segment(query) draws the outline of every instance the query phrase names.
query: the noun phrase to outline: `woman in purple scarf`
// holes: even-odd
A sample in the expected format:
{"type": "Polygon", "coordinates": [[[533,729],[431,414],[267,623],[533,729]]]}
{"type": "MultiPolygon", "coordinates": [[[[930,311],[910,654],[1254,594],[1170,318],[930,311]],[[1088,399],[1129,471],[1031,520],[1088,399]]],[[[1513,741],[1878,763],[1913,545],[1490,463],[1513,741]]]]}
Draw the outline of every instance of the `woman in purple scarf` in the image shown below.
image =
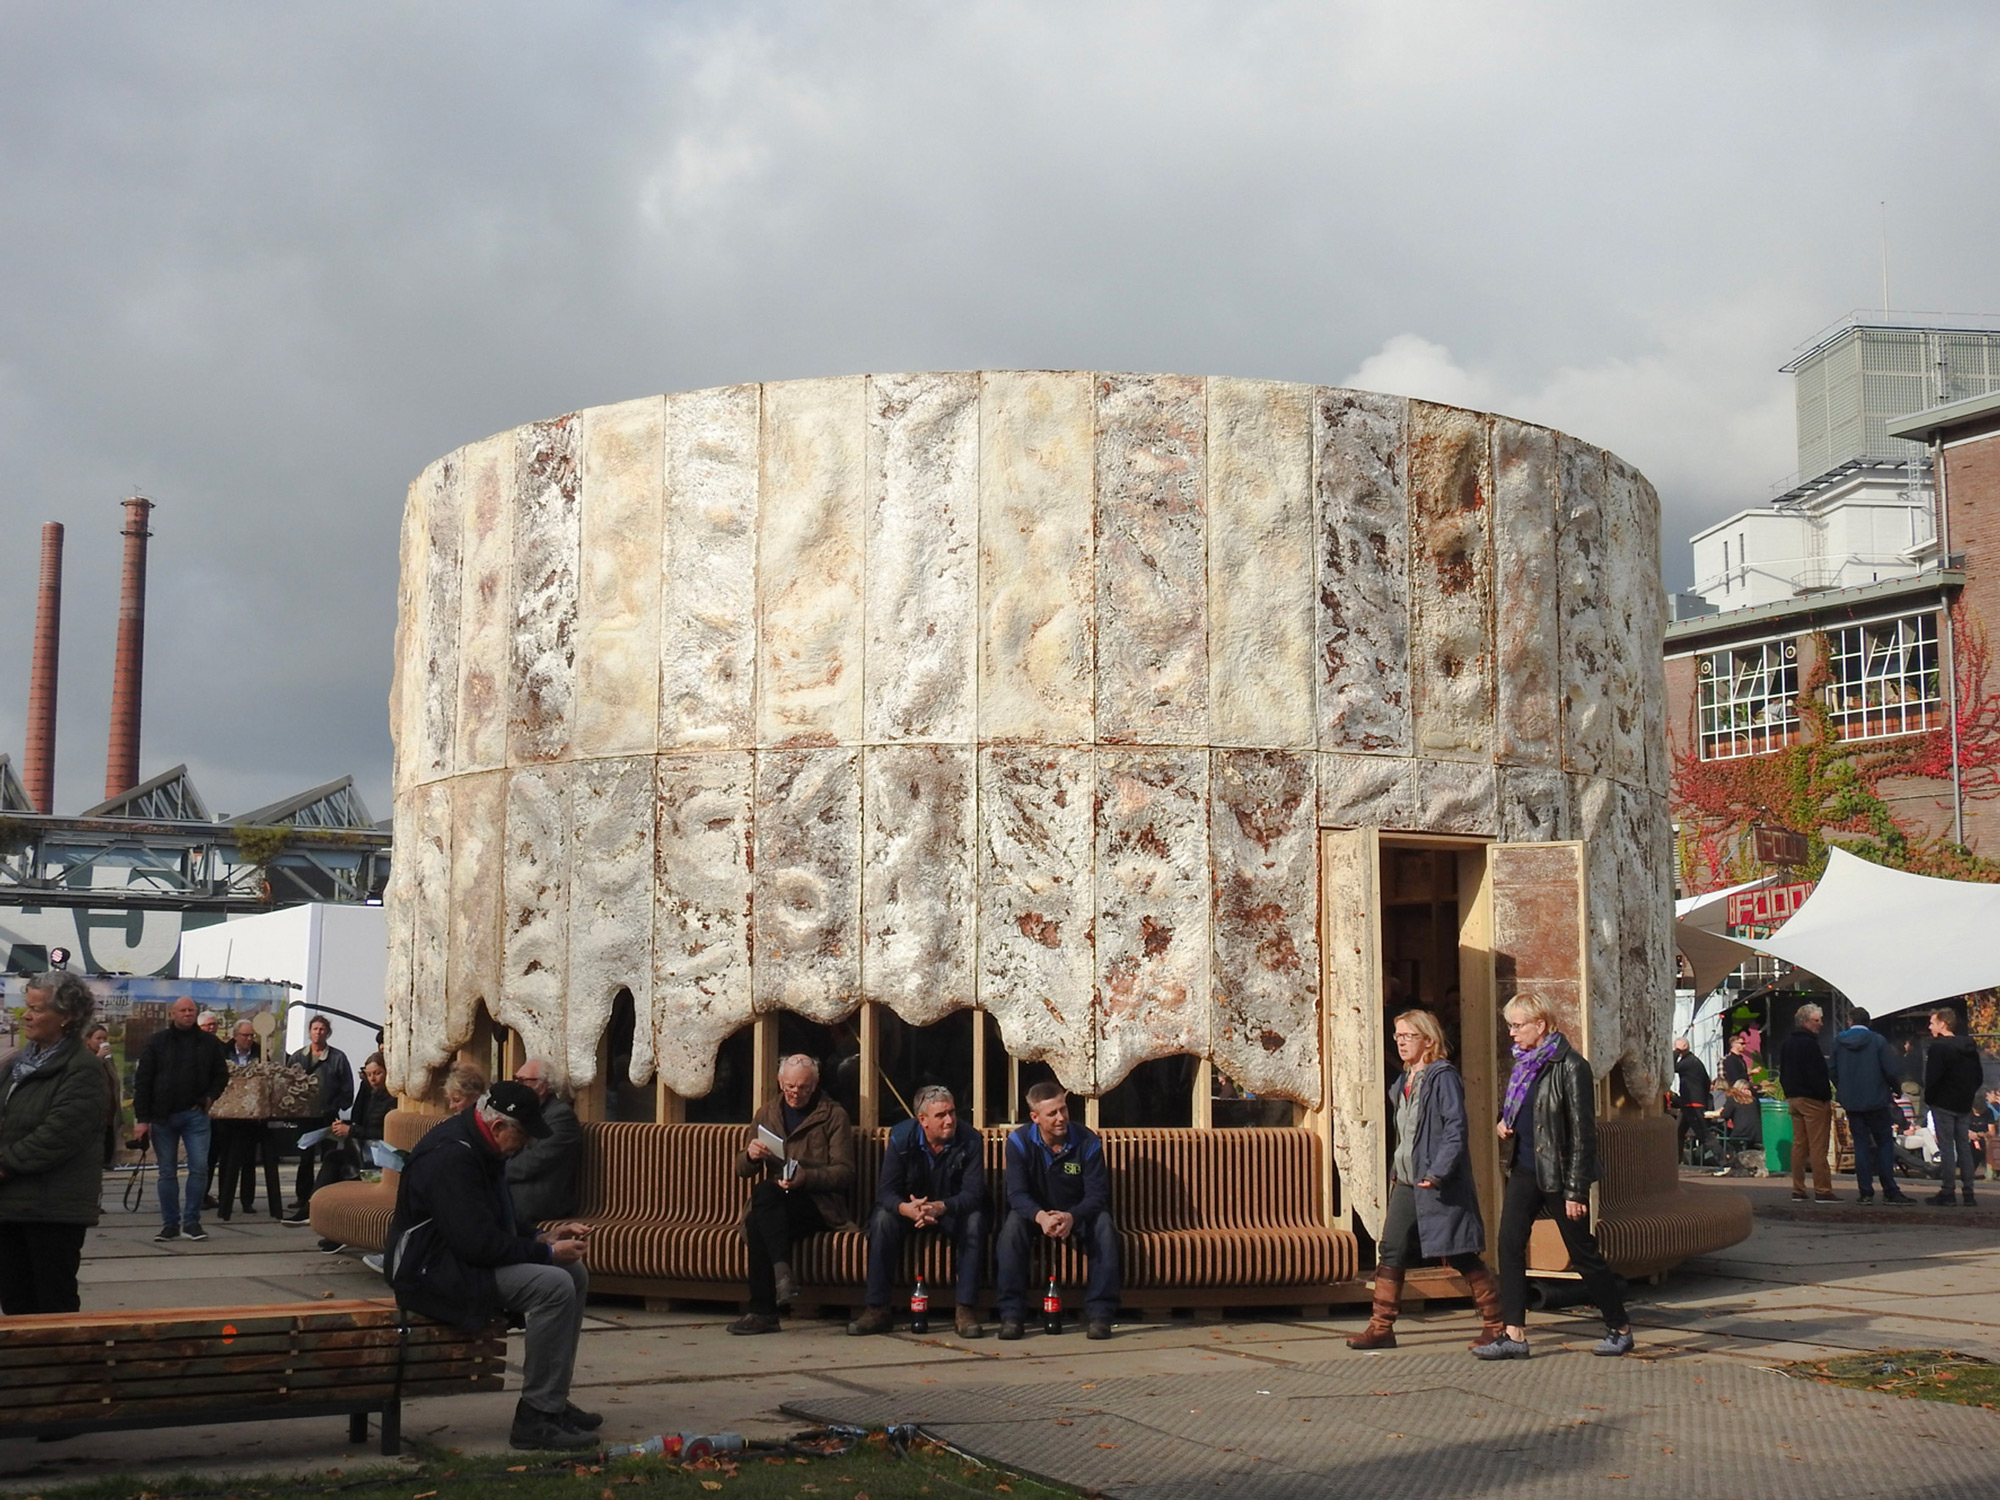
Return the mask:
{"type": "Polygon", "coordinates": [[[1622,1283],[1604,1261],[1589,1223],[1589,1190],[1596,1178],[1594,1077],[1588,1063],[1556,1029],[1551,1006],[1537,994],[1521,994],[1502,1010],[1512,1038],[1513,1066],[1505,1092],[1498,1129],[1507,1181],[1498,1233],[1498,1266],[1501,1312],[1506,1324],[1504,1336],[1473,1350],[1475,1357],[1492,1360],[1529,1358],[1525,1324],[1528,1243],[1535,1220],[1546,1213],[1558,1226],[1572,1265],[1604,1318],[1607,1334],[1591,1351],[1604,1357],[1628,1354],[1635,1345],[1624,1308],[1622,1283]]]}

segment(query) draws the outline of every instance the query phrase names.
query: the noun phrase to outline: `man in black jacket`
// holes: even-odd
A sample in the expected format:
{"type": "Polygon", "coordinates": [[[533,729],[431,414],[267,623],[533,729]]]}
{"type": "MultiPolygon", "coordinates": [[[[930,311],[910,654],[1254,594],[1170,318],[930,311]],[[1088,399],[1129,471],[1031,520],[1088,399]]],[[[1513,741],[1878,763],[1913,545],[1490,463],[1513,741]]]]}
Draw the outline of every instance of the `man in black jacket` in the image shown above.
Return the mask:
{"type": "Polygon", "coordinates": [[[1925,1055],[1924,1103],[1929,1107],[1940,1155],[1942,1191],[1924,1201],[1935,1206],[1954,1206],[1954,1170],[1961,1176],[1963,1203],[1974,1207],[1973,1183],[1974,1161],[1970,1132],[1973,1111],[1984,1085],[1983,1066],[1976,1043],[1959,1035],[1959,1020],[1953,1009],[1941,1008],[1932,1011],[1929,1024],[1931,1039],[1925,1055]]]}
{"type": "Polygon", "coordinates": [[[1784,1039],[1779,1051],[1780,1083],[1793,1127],[1792,1170],[1792,1200],[1806,1202],[1806,1166],[1811,1166],[1814,1202],[1838,1202],[1831,1185],[1830,1148],[1832,1125],[1832,1090],[1829,1072],[1819,1040],[1824,1021],[1821,1007],[1809,1003],[1796,1010],[1794,1030],[1784,1039]]]}
{"type": "Polygon", "coordinates": [[[506,1160],[550,1133],[533,1090],[519,1083],[501,1082],[475,1104],[430,1130],[414,1148],[402,1173],[383,1268],[401,1306],[475,1333],[510,1312],[525,1319],[526,1342],[521,1391],[510,1432],[510,1446],[526,1449],[580,1449],[594,1446],[602,1416],[577,1409],[568,1397],[588,1285],[583,1259],[589,1226],[570,1222],[524,1233],[515,1218],[504,1170],[506,1160]]]}
{"type": "Polygon", "coordinates": [[[142,1141],[150,1137],[155,1152],[162,1227],[155,1240],[207,1240],[199,1218],[211,1147],[211,1123],[207,1111],[228,1082],[223,1048],[215,1037],[197,1027],[199,1009],[192,997],[177,998],[170,1010],[171,1024],[149,1037],[136,1068],[134,1096],[135,1134],[142,1141]],[[186,1181],[183,1195],[176,1165],[184,1152],[186,1181]]]}
{"type": "MultiPolygon", "coordinates": [[[[351,1107],[356,1089],[352,1066],[343,1051],[330,1045],[332,1023],[323,1015],[314,1015],[308,1026],[308,1045],[291,1054],[288,1061],[316,1079],[318,1086],[318,1109],[315,1116],[298,1122],[302,1135],[329,1128],[335,1116],[351,1107]]],[[[309,1205],[316,1173],[327,1142],[323,1138],[317,1145],[300,1149],[295,1201],[282,1222],[295,1227],[309,1223],[309,1205]]]]}
{"type": "Polygon", "coordinates": [[[1675,1038],[1673,1064],[1676,1081],[1676,1102],[1679,1114],[1678,1140],[1680,1149],[1685,1152],[1688,1136],[1693,1135],[1696,1142],[1696,1165],[1705,1164],[1716,1156],[1714,1139],[1707,1117],[1713,1084],[1711,1076],[1702,1061],[1691,1050],[1688,1037],[1675,1038]]]}
{"type": "Polygon", "coordinates": [[[892,1128],[878,1178],[877,1202],[866,1226],[869,1251],[865,1311],[847,1330],[854,1335],[885,1333],[892,1329],[891,1290],[909,1231],[932,1231],[949,1237],[954,1247],[956,1279],[955,1331],[962,1338],[979,1338],[985,1334],[976,1312],[987,1218],[982,1139],[978,1129],[959,1121],[952,1093],[940,1085],[919,1089],[912,1104],[916,1115],[892,1128]]]}

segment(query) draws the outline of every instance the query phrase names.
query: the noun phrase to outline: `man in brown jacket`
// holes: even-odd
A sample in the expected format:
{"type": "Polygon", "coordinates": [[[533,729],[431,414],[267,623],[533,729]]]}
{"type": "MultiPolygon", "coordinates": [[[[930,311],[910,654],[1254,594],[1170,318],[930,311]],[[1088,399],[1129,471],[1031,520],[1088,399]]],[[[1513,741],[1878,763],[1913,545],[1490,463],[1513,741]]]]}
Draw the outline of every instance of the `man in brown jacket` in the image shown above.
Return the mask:
{"type": "Polygon", "coordinates": [[[853,1222],[849,1201],[855,1178],[853,1128],[844,1109],[820,1090],[820,1066],[811,1056],[793,1055],[782,1060],[777,1074],[778,1094],[757,1112],[737,1164],[738,1176],[757,1178],[742,1224],[749,1251],[749,1310],[728,1328],[735,1335],[761,1334],[779,1331],[779,1308],[792,1302],[797,1292],[790,1259],[796,1241],[853,1222]],[[782,1156],[767,1147],[759,1130],[782,1139],[782,1156]]]}

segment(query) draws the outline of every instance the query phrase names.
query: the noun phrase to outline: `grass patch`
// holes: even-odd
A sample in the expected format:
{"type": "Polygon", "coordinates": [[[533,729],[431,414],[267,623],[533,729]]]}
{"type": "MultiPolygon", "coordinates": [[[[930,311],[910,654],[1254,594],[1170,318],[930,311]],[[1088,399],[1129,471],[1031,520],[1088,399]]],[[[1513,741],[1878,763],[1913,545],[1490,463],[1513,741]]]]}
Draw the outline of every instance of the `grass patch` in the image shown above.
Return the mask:
{"type": "Polygon", "coordinates": [[[1794,1361],[1782,1367],[1786,1373],[1852,1388],[1992,1409],[2000,1406],[2000,1365],[1955,1351],[1927,1350],[1899,1350],[1825,1360],[1794,1361]]]}
{"type": "Polygon", "coordinates": [[[956,1500],[968,1495],[1012,1500],[1075,1500],[1080,1491],[1052,1486],[980,1464],[922,1438],[899,1456],[878,1431],[844,1455],[808,1458],[750,1452],[684,1466],[653,1459],[628,1459],[605,1465],[547,1459],[530,1454],[465,1456],[423,1446],[416,1460],[294,1476],[141,1478],[118,1476],[32,1492],[42,1500],[483,1500],[489,1496],[526,1500],[778,1500],[956,1500]]]}

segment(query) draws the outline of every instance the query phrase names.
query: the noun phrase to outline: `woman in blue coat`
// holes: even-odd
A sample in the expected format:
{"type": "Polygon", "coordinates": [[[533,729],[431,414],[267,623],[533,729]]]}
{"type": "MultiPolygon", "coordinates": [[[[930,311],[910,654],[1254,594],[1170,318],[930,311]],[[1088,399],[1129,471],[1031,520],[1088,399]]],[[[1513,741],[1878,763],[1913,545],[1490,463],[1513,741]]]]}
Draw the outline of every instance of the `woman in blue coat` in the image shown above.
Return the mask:
{"type": "Polygon", "coordinates": [[[1482,1335],[1470,1346],[1478,1349],[1504,1332],[1496,1282],[1481,1258],[1485,1235],[1467,1150],[1467,1127],[1462,1078],[1449,1060],[1449,1045],[1436,1015],[1415,1008],[1395,1017],[1393,1034],[1402,1070],[1390,1086],[1389,1100],[1395,1143],[1389,1198],[1379,1247],[1371,1318],[1364,1330],[1346,1339],[1356,1349],[1392,1348],[1404,1278],[1412,1265],[1425,1258],[1443,1259],[1469,1286],[1482,1322],[1482,1335]]]}

